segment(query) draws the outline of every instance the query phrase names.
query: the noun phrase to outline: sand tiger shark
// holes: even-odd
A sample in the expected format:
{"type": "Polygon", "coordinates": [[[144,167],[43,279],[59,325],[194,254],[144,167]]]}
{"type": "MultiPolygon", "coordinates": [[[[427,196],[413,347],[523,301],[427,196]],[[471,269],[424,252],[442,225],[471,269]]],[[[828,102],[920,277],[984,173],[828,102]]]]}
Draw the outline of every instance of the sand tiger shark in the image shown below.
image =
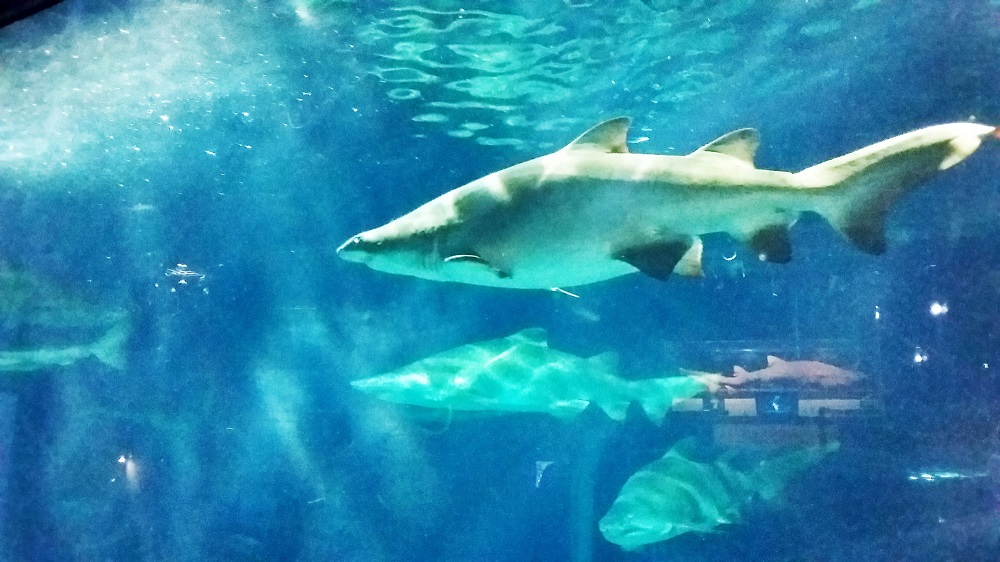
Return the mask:
{"type": "Polygon", "coordinates": [[[714,531],[721,525],[740,522],[748,505],[755,499],[771,502],[780,501],[782,493],[788,482],[840,447],[838,442],[795,449],[782,453],[769,453],[760,458],[758,452],[748,448],[734,448],[707,454],[700,452],[693,437],[679,442],[661,458],[645,466],[627,480],[609,510],[599,521],[599,529],[606,539],[628,551],[690,532],[705,533],[714,531]]]}
{"type": "Polygon", "coordinates": [[[680,375],[649,379],[629,380],[617,376],[613,355],[607,353],[585,358],[549,348],[545,331],[539,328],[529,328],[503,338],[467,344],[417,361],[389,373],[351,382],[352,387],[380,399],[396,403],[460,412],[530,412],[545,413],[564,419],[572,418],[592,404],[598,406],[614,421],[624,421],[630,403],[637,402],[653,424],[660,424],[675,400],[718,390],[720,381],[726,380],[722,375],[682,370],[680,375]]]}
{"type": "Polygon", "coordinates": [[[933,126],[897,136],[794,173],[756,168],[754,160],[760,138],[754,129],[735,130],[684,156],[630,153],[626,141],[630,119],[620,117],[598,124],[558,151],[500,170],[453,190],[380,227],[353,236],[337,249],[340,257],[378,270],[433,280],[522,289],[552,289],[585,285],[640,271],[659,280],[673,275],[700,276],[703,234],[726,233],[746,243],[765,261],[783,263],[792,258],[788,230],[802,212],[819,213],[860,250],[877,255],[885,250],[885,220],[890,207],[905,193],[970,156],[988,136],[1000,137],[997,128],[973,123],[956,123],[933,126]]]}
{"type": "Polygon", "coordinates": [[[760,370],[750,371],[740,366],[734,366],[733,376],[724,378],[724,386],[737,387],[761,383],[767,384],[777,381],[789,381],[804,385],[812,385],[828,388],[854,385],[860,382],[861,376],[856,372],[818,361],[812,360],[785,360],[768,354],[766,367],[760,370]]]}

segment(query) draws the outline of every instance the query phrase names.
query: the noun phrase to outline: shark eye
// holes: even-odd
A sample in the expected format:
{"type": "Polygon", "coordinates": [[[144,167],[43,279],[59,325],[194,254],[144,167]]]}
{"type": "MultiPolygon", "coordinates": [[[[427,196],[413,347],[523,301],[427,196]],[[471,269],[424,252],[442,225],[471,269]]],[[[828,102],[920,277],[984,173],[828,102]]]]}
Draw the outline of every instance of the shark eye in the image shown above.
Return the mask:
{"type": "Polygon", "coordinates": [[[360,235],[355,235],[351,240],[351,244],[352,244],[356,245],[361,243],[362,239],[360,235]]]}

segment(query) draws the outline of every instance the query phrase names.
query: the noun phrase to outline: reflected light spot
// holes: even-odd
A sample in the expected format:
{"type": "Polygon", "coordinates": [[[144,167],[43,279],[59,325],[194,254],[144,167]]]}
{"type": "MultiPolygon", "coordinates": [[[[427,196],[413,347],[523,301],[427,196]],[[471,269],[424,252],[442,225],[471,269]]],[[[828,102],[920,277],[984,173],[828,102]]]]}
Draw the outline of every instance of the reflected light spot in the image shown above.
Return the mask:
{"type": "Polygon", "coordinates": [[[938,316],[944,314],[948,312],[947,304],[937,303],[939,302],[935,302],[930,305],[930,314],[933,316],[938,316]]]}

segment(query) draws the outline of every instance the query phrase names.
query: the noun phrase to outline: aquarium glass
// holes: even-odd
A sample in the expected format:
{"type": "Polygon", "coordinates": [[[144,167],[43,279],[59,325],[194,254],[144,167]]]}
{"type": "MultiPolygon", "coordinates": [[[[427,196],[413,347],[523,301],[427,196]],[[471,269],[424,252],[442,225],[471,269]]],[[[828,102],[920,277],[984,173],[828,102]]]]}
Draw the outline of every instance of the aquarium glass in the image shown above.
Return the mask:
{"type": "Polygon", "coordinates": [[[643,561],[1000,561],[1000,111],[1000,0],[884,0],[481,0],[47,0],[4,3],[0,22],[0,561],[562,562],[643,561]]]}

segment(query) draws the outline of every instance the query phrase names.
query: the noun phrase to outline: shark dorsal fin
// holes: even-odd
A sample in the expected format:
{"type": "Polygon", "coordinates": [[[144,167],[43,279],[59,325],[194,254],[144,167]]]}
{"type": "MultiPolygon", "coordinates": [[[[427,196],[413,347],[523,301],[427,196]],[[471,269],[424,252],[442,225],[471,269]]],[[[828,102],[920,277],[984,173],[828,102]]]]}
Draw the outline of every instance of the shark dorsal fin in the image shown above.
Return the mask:
{"type": "Polygon", "coordinates": [[[510,336],[511,339],[546,345],[547,337],[545,329],[538,327],[526,328],[510,336]]]}
{"type": "Polygon", "coordinates": [[[698,149],[695,153],[702,152],[713,152],[733,157],[755,168],[754,158],[759,144],[759,133],[753,128],[742,128],[726,134],[698,149]]]}
{"type": "Polygon", "coordinates": [[[777,357],[772,355],[768,355],[767,358],[767,363],[769,367],[774,366],[778,364],[783,362],[783,360],[777,357]]]}
{"type": "Polygon", "coordinates": [[[594,150],[609,153],[629,153],[626,141],[630,122],[628,117],[617,117],[600,123],[585,132],[565,147],[562,150],[594,150]]]}
{"type": "Polygon", "coordinates": [[[668,451],[667,455],[684,458],[690,460],[699,456],[699,450],[697,438],[693,436],[688,436],[679,441],[668,451]]]}

